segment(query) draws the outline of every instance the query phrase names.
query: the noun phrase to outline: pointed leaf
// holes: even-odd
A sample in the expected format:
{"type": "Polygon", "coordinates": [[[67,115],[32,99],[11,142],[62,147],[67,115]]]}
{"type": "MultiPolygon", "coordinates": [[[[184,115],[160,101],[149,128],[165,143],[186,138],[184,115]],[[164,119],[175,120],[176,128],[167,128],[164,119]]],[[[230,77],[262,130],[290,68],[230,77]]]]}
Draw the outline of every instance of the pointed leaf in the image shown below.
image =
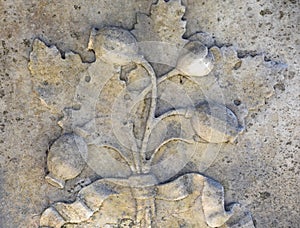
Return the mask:
{"type": "Polygon", "coordinates": [[[150,158],[158,147],[165,142],[171,139],[176,139],[193,140],[195,133],[193,129],[189,115],[189,109],[177,109],[179,110],[170,111],[159,117],[155,119],[155,124],[152,129],[150,137],[148,142],[147,153],[147,158],[150,158]]]}
{"type": "Polygon", "coordinates": [[[155,152],[152,159],[151,166],[151,172],[157,177],[159,181],[164,181],[174,176],[174,173],[178,173],[189,161],[194,153],[197,152],[197,144],[189,142],[179,139],[172,139],[166,142],[159,147],[155,152]]]}
{"type": "Polygon", "coordinates": [[[131,175],[131,171],[130,166],[123,156],[117,149],[110,146],[102,145],[88,145],[88,153],[86,162],[97,174],[103,177],[123,177],[125,178],[130,176],[131,175]]]}
{"type": "Polygon", "coordinates": [[[147,87],[151,86],[151,80],[149,74],[141,65],[133,64],[122,67],[116,66],[112,63],[108,63],[99,59],[88,68],[89,83],[83,78],[78,87],[76,93],[76,99],[81,105],[81,109],[72,113],[72,121],[76,124],[75,128],[76,132],[86,138],[88,143],[93,143],[99,145],[110,145],[119,150],[123,156],[127,158],[131,165],[134,165],[134,161],[133,152],[138,152],[138,146],[142,138],[145,126],[145,120],[148,115],[149,101],[146,97],[152,92],[143,92],[147,87]]]}

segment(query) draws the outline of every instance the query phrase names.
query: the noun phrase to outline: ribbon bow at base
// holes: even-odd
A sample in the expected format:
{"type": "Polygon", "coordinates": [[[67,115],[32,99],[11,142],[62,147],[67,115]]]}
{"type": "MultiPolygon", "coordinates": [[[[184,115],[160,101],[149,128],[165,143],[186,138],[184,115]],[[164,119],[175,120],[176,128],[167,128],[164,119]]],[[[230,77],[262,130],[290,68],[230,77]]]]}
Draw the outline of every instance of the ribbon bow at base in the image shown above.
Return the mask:
{"type": "Polygon", "coordinates": [[[146,175],[134,176],[127,179],[108,178],[98,180],[83,189],[78,193],[76,201],[72,203],[65,203],[59,202],[46,209],[41,216],[40,223],[41,227],[52,227],[57,228],[63,226],[67,228],[92,227],[108,227],[112,228],[123,227],[197,227],[201,228],[210,227],[239,227],[250,228],[254,226],[250,215],[243,214],[242,219],[234,219],[230,222],[232,216],[237,213],[238,204],[233,204],[228,211],[224,209],[224,191],[222,186],[217,182],[200,174],[194,173],[189,173],[181,176],[175,180],[164,184],[156,184],[156,179],[151,175],[146,175]]]}

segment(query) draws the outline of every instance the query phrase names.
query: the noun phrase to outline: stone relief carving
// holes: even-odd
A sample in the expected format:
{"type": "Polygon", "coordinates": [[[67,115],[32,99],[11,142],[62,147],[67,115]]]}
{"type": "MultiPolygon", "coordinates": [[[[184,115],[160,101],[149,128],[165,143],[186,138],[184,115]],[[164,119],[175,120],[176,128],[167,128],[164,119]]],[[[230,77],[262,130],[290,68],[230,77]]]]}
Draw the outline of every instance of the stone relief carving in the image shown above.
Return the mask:
{"type": "MultiPolygon", "coordinates": [[[[40,223],[41,227],[254,227],[250,214],[242,210],[239,204],[224,205],[224,191],[221,184],[201,174],[215,159],[222,143],[234,143],[237,137],[244,129],[243,119],[249,109],[259,104],[262,100],[244,99],[241,105],[239,100],[235,100],[236,106],[228,105],[226,99],[236,94],[232,92],[227,94],[217,85],[217,81],[231,89],[235,87],[219,76],[223,74],[231,74],[233,70],[238,71],[243,69],[242,61],[246,62],[246,67],[257,63],[257,57],[246,57],[242,60],[233,47],[216,47],[211,37],[204,33],[198,33],[187,39],[181,38],[185,31],[185,23],[182,19],[185,10],[180,1],[160,1],[151,7],[151,15],[138,14],[136,27],[131,32],[118,27],[108,27],[92,30],[87,48],[95,52],[96,61],[92,63],[82,63],[78,54],[66,53],[64,60],[55,46],[48,47],[40,40],[35,40],[30,57],[29,68],[33,78],[33,86],[41,101],[52,112],[63,110],[64,115],[58,122],[62,129],[62,135],[51,145],[47,158],[48,173],[45,180],[55,187],[64,188],[65,182],[78,176],[87,164],[99,175],[99,179],[78,190],[75,202],[56,202],[42,213],[40,223]],[[185,166],[191,163],[197,167],[197,172],[181,173],[185,166]],[[67,88],[66,92],[62,93],[62,88],[67,88]]],[[[258,91],[263,99],[271,94],[269,87],[262,85],[258,91]]],[[[247,88],[245,93],[248,98],[251,88],[247,88]]],[[[264,83],[259,78],[252,83],[264,83]]],[[[238,84],[239,78],[235,78],[238,84]]]]}

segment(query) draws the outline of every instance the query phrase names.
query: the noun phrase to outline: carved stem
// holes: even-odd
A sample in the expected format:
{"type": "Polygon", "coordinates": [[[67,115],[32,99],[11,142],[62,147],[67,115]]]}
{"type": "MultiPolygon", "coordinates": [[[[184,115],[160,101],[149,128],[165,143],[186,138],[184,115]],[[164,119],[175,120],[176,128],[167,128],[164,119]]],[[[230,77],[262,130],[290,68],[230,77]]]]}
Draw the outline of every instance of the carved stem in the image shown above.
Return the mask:
{"type": "Polygon", "coordinates": [[[182,116],[189,117],[189,115],[192,115],[191,111],[189,109],[179,108],[181,109],[172,110],[165,113],[156,118],[155,119],[155,124],[157,124],[165,118],[175,115],[178,116],[182,116]]]}
{"type": "Polygon", "coordinates": [[[155,218],[156,212],[155,205],[155,201],[156,191],[154,186],[150,186],[152,187],[139,187],[135,188],[135,187],[132,188],[132,192],[135,197],[136,203],[136,223],[138,227],[145,228],[151,228],[155,218]]]}
{"type": "Polygon", "coordinates": [[[156,75],[152,67],[147,61],[144,61],[140,63],[142,64],[142,65],[148,72],[150,74],[152,87],[148,87],[143,91],[143,95],[146,95],[150,90],[150,88],[152,93],[151,96],[151,104],[149,113],[146,124],[145,132],[143,138],[141,149],[141,157],[142,163],[146,164],[141,166],[142,170],[142,172],[146,172],[146,174],[149,170],[148,168],[149,164],[147,164],[146,157],[147,148],[148,142],[152,129],[154,125],[155,119],[156,102],[157,96],[157,85],[175,75],[179,74],[180,72],[176,69],[175,68],[164,75],[159,79],[157,81],[156,76],[156,75]]]}
{"type": "MultiPolygon", "coordinates": [[[[146,161],[146,154],[148,141],[150,136],[153,124],[153,122],[155,118],[156,100],[157,98],[157,84],[156,75],[151,65],[146,61],[145,61],[141,63],[145,69],[149,72],[151,79],[152,88],[151,99],[151,103],[149,112],[147,120],[144,134],[141,147],[141,157],[142,163],[145,163],[146,161]]],[[[141,172],[147,172],[147,170],[144,170],[143,164],[141,172]]]]}
{"type": "Polygon", "coordinates": [[[150,228],[153,226],[151,226],[153,219],[155,215],[155,200],[154,198],[150,198],[148,199],[136,199],[137,208],[136,221],[137,225],[142,228],[150,228]]]}
{"type": "Polygon", "coordinates": [[[159,84],[164,81],[176,75],[181,74],[180,70],[179,72],[175,67],[174,69],[168,72],[162,76],[158,79],[158,84],[159,84]]]}
{"type": "Polygon", "coordinates": [[[146,61],[138,61],[148,72],[150,74],[151,80],[151,87],[147,87],[141,94],[143,97],[151,91],[152,92],[151,97],[151,104],[148,116],[146,123],[146,126],[142,142],[141,148],[141,152],[140,157],[141,161],[136,162],[141,165],[141,167],[137,167],[137,172],[148,173],[149,171],[149,167],[150,163],[146,161],[146,155],[148,142],[152,129],[156,122],[155,115],[156,106],[157,98],[157,85],[170,78],[175,75],[179,74],[180,72],[176,69],[175,68],[164,75],[159,79],[157,81],[156,75],[151,65],[146,61]]]}
{"type": "MultiPolygon", "coordinates": [[[[135,145],[138,145],[136,140],[135,140],[135,144],[131,150],[132,150],[133,162],[134,163],[133,166],[130,167],[133,173],[135,174],[139,174],[141,169],[141,162],[138,152],[138,147],[135,145]]],[[[132,138],[135,139],[134,135],[133,134],[133,125],[131,125],[131,129],[130,133],[132,138]]]]}

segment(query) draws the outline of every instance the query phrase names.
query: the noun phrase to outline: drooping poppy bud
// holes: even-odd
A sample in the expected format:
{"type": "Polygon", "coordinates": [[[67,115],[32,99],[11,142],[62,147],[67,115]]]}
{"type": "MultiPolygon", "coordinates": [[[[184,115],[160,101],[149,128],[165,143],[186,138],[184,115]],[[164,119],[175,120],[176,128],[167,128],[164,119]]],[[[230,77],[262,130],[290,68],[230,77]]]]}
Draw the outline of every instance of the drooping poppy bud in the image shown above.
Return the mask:
{"type": "Polygon", "coordinates": [[[80,149],[85,146],[83,139],[76,135],[72,134],[65,134],[55,141],[51,147],[48,154],[47,161],[47,165],[50,173],[46,176],[46,180],[52,185],[59,188],[63,188],[66,180],[74,178],[80,174],[83,169],[85,165],[84,159],[82,158],[80,149]]]}
{"type": "Polygon", "coordinates": [[[186,75],[193,76],[197,76],[199,77],[207,75],[212,71],[213,67],[213,57],[205,45],[198,41],[191,41],[185,45],[177,61],[177,65],[176,69],[185,74],[186,75]]]}
{"type": "Polygon", "coordinates": [[[106,27],[100,30],[94,29],[92,30],[88,46],[88,49],[95,51],[95,55],[103,60],[107,62],[114,63],[122,66],[134,61],[139,58],[138,51],[138,47],[137,42],[134,36],[129,31],[116,27],[106,27]]]}
{"type": "Polygon", "coordinates": [[[197,105],[195,108],[193,117],[192,118],[192,124],[194,129],[198,136],[206,141],[211,143],[234,142],[237,137],[244,129],[239,123],[237,117],[230,109],[223,105],[212,102],[207,102],[207,101],[197,105]]]}

